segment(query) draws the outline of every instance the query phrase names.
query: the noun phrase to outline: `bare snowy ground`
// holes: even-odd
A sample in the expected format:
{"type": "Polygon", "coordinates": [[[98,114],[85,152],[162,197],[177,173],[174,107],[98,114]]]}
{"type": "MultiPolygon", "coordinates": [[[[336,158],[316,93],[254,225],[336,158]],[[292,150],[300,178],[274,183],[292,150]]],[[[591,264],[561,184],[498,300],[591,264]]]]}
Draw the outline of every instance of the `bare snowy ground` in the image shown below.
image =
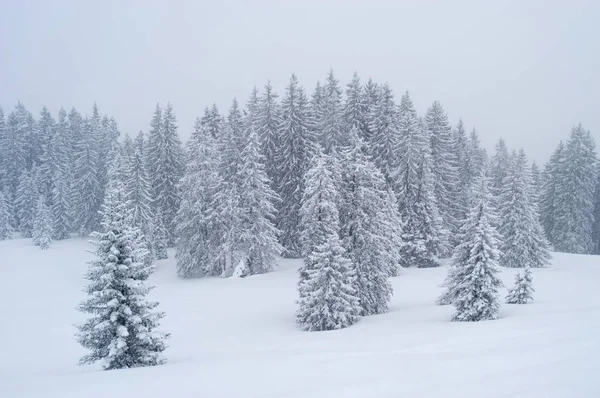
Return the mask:
{"type": "MultiPolygon", "coordinates": [[[[212,279],[185,281],[176,279],[173,259],[159,262],[151,280],[157,287],[151,297],[160,301],[167,314],[162,327],[171,334],[167,366],[103,372],[96,366],[80,367],[75,364],[84,351],[74,340],[75,324],[85,319],[75,308],[82,297],[83,273],[90,255],[84,251],[91,245],[80,239],[54,243],[48,251],[41,251],[26,240],[0,241],[0,311],[2,315],[0,370],[0,397],[99,398],[111,397],[178,398],[256,397],[271,398],[483,397],[600,397],[600,381],[596,374],[600,364],[600,257],[556,254],[552,267],[533,271],[537,302],[531,305],[502,307],[500,320],[476,323],[450,323],[452,308],[433,305],[447,269],[407,269],[393,281],[395,292],[390,313],[363,319],[356,325],[342,331],[310,333],[299,330],[294,322],[297,261],[283,261],[280,269],[270,274],[243,279],[212,279]]],[[[506,285],[512,284],[515,270],[502,270],[506,285]]]]}

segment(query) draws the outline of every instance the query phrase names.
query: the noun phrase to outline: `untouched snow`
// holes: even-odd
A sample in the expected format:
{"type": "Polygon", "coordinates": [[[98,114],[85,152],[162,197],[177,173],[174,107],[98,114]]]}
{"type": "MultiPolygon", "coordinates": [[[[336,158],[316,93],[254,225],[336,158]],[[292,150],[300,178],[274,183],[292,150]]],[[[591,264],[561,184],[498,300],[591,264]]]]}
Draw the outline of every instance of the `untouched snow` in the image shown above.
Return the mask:
{"type": "MultiPolygon", "coordinates": [[[[502,305],[500,320],[476,323],[453,323],[449,321],[453,308],[434,305],[447,269],[402,269],[402,275],[392,280],[395,291],[389,314],[364,318],[349,329],[330,332],[302,332],[294,322],[298,260],[284,261],[275,273],[243,279],[211,279],[184,281],[176,278],[174,259],[159,261],[150,282],[157,285],[150,298],[161,301],[160,309],[167,312],[161,328],[172,334],[166,354],[169,362],[164,366],[102,372],[98,366],[77,367],[77,361],[84,351],[74,339],[75,326],[85,318],[75,308],[83,296],[83,273],[92,255],[84,251],[92,246],[83,238],[53,243],[47,252],[33,246],[30,240],[0,241],[0,310],[2,314],[0,374],[0,397],[101,398],[109,397],[180,398],[254,397],[271,398],[484,397],[600,397],[600,382],[595,374],[600,364],[600,257],[555,253],[551,267],[533,270],[536,303],[528,305],[502,305]]],[[[511,286],[516,270],[503,269],[502,280],[511,286]]]]}

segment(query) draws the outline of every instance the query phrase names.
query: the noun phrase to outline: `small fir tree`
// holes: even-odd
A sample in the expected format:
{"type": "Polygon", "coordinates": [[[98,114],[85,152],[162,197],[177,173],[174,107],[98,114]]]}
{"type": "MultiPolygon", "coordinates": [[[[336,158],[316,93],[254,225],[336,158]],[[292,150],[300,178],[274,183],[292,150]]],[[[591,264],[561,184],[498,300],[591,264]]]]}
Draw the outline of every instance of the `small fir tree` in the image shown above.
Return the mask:
{"type": "Polygon", "coordinates": [[[532,285],[532,278],[531,269],[528,267],[524,269],[523,275],[517,273],[515,277],[515,282],[514,286],[510,289],[506,298],[506,304],[526,304],[534,301],[533,300],[532,293],[535,291],[532,285]]]}
{"type": "Polygon", "coordinates": [[[452,321],[476,321],[496,319],[499,308],[498,288],[503,285],[497,275],[499,271],[497,263],[499,257],[498,244],[499,236],[494,227],[494,218],[487,178],[482,174],[477,185],[472,209],[467,220],[464,225],[460,244],[455,248],[451,265],[445,285],[447,290],[439,301],[452,303],[456,309],[452,321]]]}
{"type": "Polygon", "coordinates": [[[44,250],[49,248],[51,242],[52,230],[53,230],[52,219],[49,207],[47,206],[43,195],[40,195],[38,199],[34,217],[33,234],[33,240],[34,244],[44,250]]]}
{"type": "Polygon", "coordinates": [[[341,244],[338,232],[339,228],[338,211],[335,204],[337,195],[330,171],[326,166],[325,155],[319,154],[313,158],[312,165],[306,176],[306,189],[303,199],[302,210],[304,265],[300,270],[299,293],[297,320],[303,329],[309,331],[318,331],[339,329],[347,327],[358,321],[361,308],[355,289],[355,272],[341,244]]]}
{"type": "Polygon", "coordinates": [[[93,315],[85,323],[79,326],[78,342],[91,352],[79,360],[82,365],[101,361],[105,370],[157,365],[165,362],[162,352],[166,349],[165,339],[169,336],[155,330],[165,313],[153,311],[159,303],[148,301],[145,297],[153,287],[145,285],[147,278],[153,271],[153,267],[144,264],[148,251],[138,228],[134,227],[122,184],[113,178],[108,187],[101,213],[102,219],[102,232],[92,232],[93,242],[96,246],[96,259],[92,261],[86,275],[89,284],[86,289],[89,297],[80,304],[80,311],[93,315]]]}

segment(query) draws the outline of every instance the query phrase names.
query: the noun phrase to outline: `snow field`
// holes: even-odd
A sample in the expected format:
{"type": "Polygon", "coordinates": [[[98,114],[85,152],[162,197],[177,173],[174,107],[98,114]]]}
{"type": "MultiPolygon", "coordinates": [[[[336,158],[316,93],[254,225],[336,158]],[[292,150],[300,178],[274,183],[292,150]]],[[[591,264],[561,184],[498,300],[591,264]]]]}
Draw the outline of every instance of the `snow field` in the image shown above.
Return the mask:
{"type": "MultiPolygon", "coordinates": [[[[76,362],[85,352],[75,339],[75,325],[86,318],[75,308],[84,297],[82,276],[92,255],[84,251],[93,247],[84,238],[56,242],[46,251],[39,250],[28,238],[0,242],[0,311],[3,315],[0,339],[4,343],[0,365],[0,398],[68,398],[133,397],[211,398],[382,397],[600,397],[600,383],[594,373],[600,363],[600,293],[597,287],[600,276],[600,257],[554,253],[551,267],[533,270],[535,301],[532,305],[502,305],[499,320],[474,323],[449,322],[454,308],[435,306],[447,268],[403,269],[400,277],[391,279],[395,291],[388,314],[364,318],[350,328],[329,332],[304,332],[295,324],[297,272],[300,260],[283,260],[276,272],[247,278],[181,280],[176,277],[174,258],[158,262],[149,282],[157,286],[149,297],[160,301],[159,309],[166,312],[161,329],[172,334],[166,354],[169,362],[164,366],[101,372],[99,365],[79,367],[76,362]]],[[[501,277],[507,287],[512,285],[516,270],[502,269],[501,277]]]]}

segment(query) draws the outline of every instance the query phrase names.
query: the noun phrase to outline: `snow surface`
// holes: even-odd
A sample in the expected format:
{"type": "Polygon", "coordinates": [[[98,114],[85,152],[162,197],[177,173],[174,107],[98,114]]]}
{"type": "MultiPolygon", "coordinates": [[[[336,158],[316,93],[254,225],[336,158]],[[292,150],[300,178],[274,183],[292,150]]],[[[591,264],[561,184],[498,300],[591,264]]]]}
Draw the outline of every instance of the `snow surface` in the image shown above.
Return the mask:
{"type": "MultiPolygon", "coordinates": [[[[364,318],[351,328],[329,332],[302,332],[294,322],[298,260],[283,260],[279,269],[269,274],[244,278],[178,280],[173,259],[159,261],[151,282],[158,285],[149,298],[159,300],[166,315],[161,328],[172,334],[166,354],[169,362],[163,366],[102,372],[98,366],[79,367],[76,363],[85,350],[74,339],[74,325],[86,317],[75,309],[83,295],[83,274],[91,255],[84,250],[92,246],[83,239],[55,242],[44,252],[25,239],[0,242],[0,311],[2,315],[0,369],[0,398],[43,397],[55,398],[158,397],[189,398],[246,397],[276,398],[481,397],[600,397],[600,380],[595,376],[600,363],[600,257],[555,253],[551,267],[533,270],[536,303],[528,305],[502,305],[500,320],[475,323],[449,322],[453,308],[434,305],[447,269],[404,269],[401,276],[393,279],[395,294],[388,314],[364,318]]],[[[516,270],[502,269],[502,279],[508,287],[512,284],[516,270]]]]}

